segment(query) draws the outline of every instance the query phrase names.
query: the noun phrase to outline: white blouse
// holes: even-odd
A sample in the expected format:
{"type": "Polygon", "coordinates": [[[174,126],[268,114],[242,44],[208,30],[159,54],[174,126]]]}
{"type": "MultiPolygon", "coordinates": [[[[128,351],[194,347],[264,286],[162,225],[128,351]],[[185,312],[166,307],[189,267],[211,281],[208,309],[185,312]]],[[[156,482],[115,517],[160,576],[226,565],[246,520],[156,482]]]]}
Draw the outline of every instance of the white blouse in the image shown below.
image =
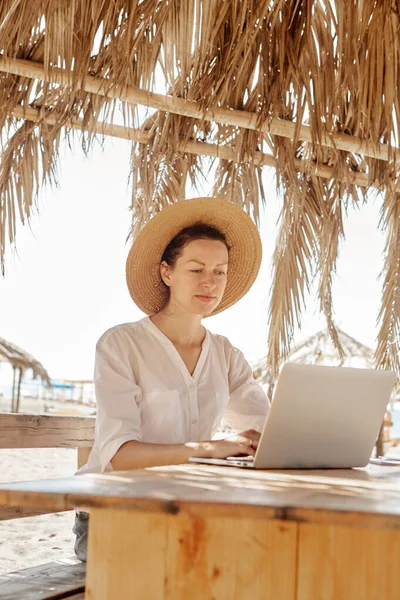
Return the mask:
{"type": "Polygon", "coordinates": [[[269,406],[269,401],[264,391],[253,379],[251,368],[240,351],[233,347],[224,336],[211,334],[207,329],[200,356],[192,376],[172,343],[147,317],[137,322],[119,325],[108,330],[97,342],[94,379],[97,408],[95,442],[87,463],[79,472],[102,472],[111,469],[110,461],[124,443],[133,440],[151,443],[175,444],[212,439],[223,419],[238,432],[253,428],[261,432],[269,406]]]}

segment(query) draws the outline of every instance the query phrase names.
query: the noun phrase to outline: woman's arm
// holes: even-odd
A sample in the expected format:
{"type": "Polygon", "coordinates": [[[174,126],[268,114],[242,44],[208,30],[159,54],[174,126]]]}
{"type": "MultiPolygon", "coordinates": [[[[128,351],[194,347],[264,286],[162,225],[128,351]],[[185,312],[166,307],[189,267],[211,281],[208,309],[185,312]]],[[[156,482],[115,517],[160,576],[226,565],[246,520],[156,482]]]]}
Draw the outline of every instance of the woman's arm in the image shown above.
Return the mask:
{"type": "Polygon", "coordinates": [[[254,455],[258,444],[259,432],[249,430],[239,435],[220,440],[201,442],[189,442],[185,444],[155,444],[136,441],[129,441],[123,444],[118,450],[111,461],[112,468],[117,471],[168,465],[175,465],[189,462],[189,457],[222,458],[239,455],[254,455]]]}
{"type": "Polygon", "coordinates": [[[252,428],[261,432],[263,428],[269,408],[270,403],[268,397],[262,388],[254,381],[252,370],[241,351],[231,346],[229,354],[229,367],[228,374],[230,398],[227,406],[224,412],[223,418],[231,427],[237,431],[252,428]]]}
{"type": "Polygon", "coordinates": [[[140,440],[141,418],[137,400],[141,395],[141,391],[135,380],[129,362],[123,354],[124,342],[118,329],[111,329],[102,336],[97,344],[96,349],[94,381],[97,406],[95,444],[98,448],[101,470],[105,471],[118,450],[124,443],[133,440],[140,440]]]}

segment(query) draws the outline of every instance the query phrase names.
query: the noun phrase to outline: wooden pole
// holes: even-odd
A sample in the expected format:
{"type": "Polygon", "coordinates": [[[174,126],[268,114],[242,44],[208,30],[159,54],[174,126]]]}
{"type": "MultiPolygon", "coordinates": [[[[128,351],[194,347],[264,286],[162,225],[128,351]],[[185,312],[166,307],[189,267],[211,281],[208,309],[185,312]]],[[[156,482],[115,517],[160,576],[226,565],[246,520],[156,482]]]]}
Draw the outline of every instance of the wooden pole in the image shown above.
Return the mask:
{"type": "MultiPolygon", "coordinates": [[[[139,130],[119,125],[101,122],[97,124],[93,131],[95,133],[143,143],[148,143],[150,140],[150,135],[139,130]]],[[[50,111],[43,113],[38,109],[17,105],[12,111],[12,115],[18,118],[22,118],[26,120],[36,122],[43,119],[47,124],[52,125],[60,123],[55,114],[50,111]]],[[[63,126],[69,128],[84,131],[88,131],[88,127],[84,123],[83,119],[74,118],[61,121],[63,126]]]]}
{"type": "Polygon", "coordinates": [[[19,409],[20,399],[21,383],[23,370],[20,366],[19,371],[18,381],[17,394],[16,401],[15,412],[18,413],[19,409]]]}
{"type": "Polygon", "coordinates": [[[384,423],[382,423],[376,444],[376,455],[377,457],[382,456],[384,456],[384,423]]]}
{"type": "MultiPolygon", "coordinates": [[[[237,161],[237,154],[230,146],[219,146],[215,144],[204,142],[189,141],[185,142],[178,142],[177,150],[191,154],[222,158],[228,160],[237,161]]],[[[138,142],[145,144],[150,142],[150,135],[139,130],[119,125],[99,122],[92,131],[97,134],[106,135],[138,142]]],[[[40,110],[30,107],[16,106],[12,111],[13,116],[35,122],[39,121],[44,118],[45,122],[50,125],[58,123],[57,117],[49,111],[44,117],[40,110]]],[[[295,166],[301,172],[306,172],[312,175],[328,179],[336,177],[333,168],[325,165],[313,165],[305,164],[301,159],[295,159],[295,166]]],[[[366,187],[374,187],[378,189],[382,189],[378,182],[370,182],[368,175],[349,171],[340,180],[353,184],[366,187]]],[[[255,165],[276,167],[276,160],[270,155],[256,150],[252,159],[255,165]]],[[[83,131],[88,130],[82,119],[75,118],[63,121],[63,126],[83,131]]]]}
{"type": "MultiPolygon", "coordinates": [[[[250,112],[226,108],[214,108],[204,110],[198,102],[143,90],[133,86],[112,85],[112,81],[87,75],[79,81],[74,81],[73,72],[63,69],[53,67],[49,68],[40,63],[18,59],[13,59],[2,56],[0,60],[0,71],[20,76],[58,83],[62,85],[75,85],[77,89],[127,102],[131,104],[138,104],[159,110],[203,120],[235,126],[252,130],[258,130],[289,139],[295,139],[297,127],[296,123],[277,118],[273,118],[269,121],[259,125],[259,115],[250,112]]],[[[322,134],[320,141],[313,140],[310,126],[301,124],[298,130],[298,139],[316,144],[352,152],[386,161],[393,157],[398,161],[400,156],[398,148],[391,148],[388,144],[373,143],[343,133],[327,134],[322,134]]]]}
{"type": "Polygon", "coordinates": [[[17,367],[13,366],[13,384],[12,389],[11,408],[11,412],[15,412],[15,396],[16,378],[16,368],[17,367]]]}

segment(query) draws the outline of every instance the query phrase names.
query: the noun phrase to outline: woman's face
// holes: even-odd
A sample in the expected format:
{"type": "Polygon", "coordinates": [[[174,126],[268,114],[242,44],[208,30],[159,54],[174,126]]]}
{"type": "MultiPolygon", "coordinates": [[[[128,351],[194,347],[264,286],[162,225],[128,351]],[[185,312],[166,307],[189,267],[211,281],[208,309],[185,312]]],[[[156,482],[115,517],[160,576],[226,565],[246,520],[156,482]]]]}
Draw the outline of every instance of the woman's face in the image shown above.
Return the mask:
{"type": "Polygon", "coordinates": [[[170,298],[169,305],[173,304],[193,314],[207,315],[213,312],[220,302],[224,293],[227,281],[228,261],[228,250],[225,244],[221,241],[206,239],[200,239],[189,242],[183,249],[173,268],[162,262],[160,269],[162,278],[170,290],[170,298]]]}

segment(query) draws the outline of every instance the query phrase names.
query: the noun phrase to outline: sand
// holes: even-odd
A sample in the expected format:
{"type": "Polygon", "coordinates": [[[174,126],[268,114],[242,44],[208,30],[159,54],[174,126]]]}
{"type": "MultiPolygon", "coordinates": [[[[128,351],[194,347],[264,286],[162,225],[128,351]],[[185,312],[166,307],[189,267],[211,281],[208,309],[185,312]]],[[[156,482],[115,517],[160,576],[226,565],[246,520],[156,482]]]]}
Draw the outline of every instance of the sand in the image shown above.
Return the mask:
{"type": "MultiPolygon", "coordinates": [[[[26,518],[0,521],[0,575],[13,571],[38,565],[60,559],[66,559],[74,556],[73,546],[74,536],[71,530],[75,513],[69,511],[26,518]]],[[[76,470],[77,454],[76,449],[18,449],[4,450],[0,449],[0,482],[24,481],[72,476],[76,470]]],[[[55,402],[47,402],[47,410],[53,414],[59,412],[63,414],[93,414],[93,407],[82,406],[55,402]]],[[[23,399],[21,405],[21,412],[32,413],[44,412],[42,402],[23,399]]],[[[0,397],[0,411],[9,411],[9,403],[0,397]]]]}
{"type": "MultiPolygon", "coordinates": [[[[71,530],[73,522],[73,512],[56,513],[27,518],[0,521],[0,574],[33,566],[57,559],[71,557],[73,553],[73,542],[74,536],[71,530]]],[[[76,451],[72,449],[35,449],[31,450],[0,450],[0,482],[20,481],[71,476],[76,469],[76,451]]]]}

